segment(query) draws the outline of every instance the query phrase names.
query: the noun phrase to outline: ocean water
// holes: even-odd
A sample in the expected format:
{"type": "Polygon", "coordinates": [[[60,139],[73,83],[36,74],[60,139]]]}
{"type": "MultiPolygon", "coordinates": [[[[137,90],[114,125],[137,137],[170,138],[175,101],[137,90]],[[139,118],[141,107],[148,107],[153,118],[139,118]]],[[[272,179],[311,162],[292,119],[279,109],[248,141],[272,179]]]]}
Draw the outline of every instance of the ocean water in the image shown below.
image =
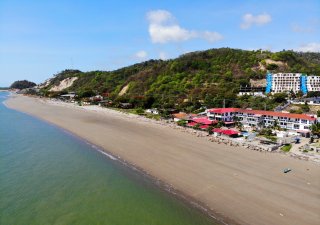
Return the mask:
{"type": "Polygon", "coordinates": [[[3,102],[8,96],[8,92],[0,92],[0,225],[14,225],[77,224],[93,225],[97,224],[120,225],[187,225],[192,224],[199,225],[214,224],[210,218],[160,189],[144,176],[124,166],[119,162],[110,158],[96,150],[87,143],[56,127],[28,115],[6,108],[3,102]]]}

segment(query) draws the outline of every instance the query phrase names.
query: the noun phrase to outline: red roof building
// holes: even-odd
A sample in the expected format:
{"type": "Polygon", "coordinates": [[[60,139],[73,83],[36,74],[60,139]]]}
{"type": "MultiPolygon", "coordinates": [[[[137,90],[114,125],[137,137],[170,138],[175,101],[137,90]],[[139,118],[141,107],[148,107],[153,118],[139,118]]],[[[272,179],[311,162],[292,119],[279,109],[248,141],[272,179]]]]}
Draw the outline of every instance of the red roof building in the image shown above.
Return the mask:
{"type": "Polygon", "coordinates": [[[214,121],[210,120],[206,117],[203,117],[199,118],[193,118],[192,120],[197,123],[205,125],[210,125],[214,123],[214,121]]]}
{"type": "Polygon", "coordinates": [[[316,118],[312,116],[304,114],[297,114],[278,112],[261,110],[257,110],[234,108],[216,108],[207,110],[207,115],[210,120],[215,120],[227,122],[233,122],[236,117],[243,125],[256,126],[273,126],[276,120],[280,127],[291,130],[309,130],[311,125],[317,122],[316,118]]]}

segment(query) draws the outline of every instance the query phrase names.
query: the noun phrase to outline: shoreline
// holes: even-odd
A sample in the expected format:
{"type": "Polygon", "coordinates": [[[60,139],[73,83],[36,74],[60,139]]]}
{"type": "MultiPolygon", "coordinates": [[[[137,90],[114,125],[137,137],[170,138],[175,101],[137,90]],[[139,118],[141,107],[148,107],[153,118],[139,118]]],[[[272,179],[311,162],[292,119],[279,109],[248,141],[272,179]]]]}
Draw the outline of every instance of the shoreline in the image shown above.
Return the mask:
{"type": "Polygon", "coordinates": [[[172,197],[180,201],[181,201],[189,207],[196,210],[212,219],[216,225],[237,225],[239,224],[233,221],[230,223],[231,219],[223,216],[216,215],[217,213],[210,210],[210,208],[202,203],[180,191],[171,185],[152,175],[142,168],[139,167],[135,164],[129,162],[123,159],[119,156],[113,154],[107,150],[92,143],[60,127],[55,126],[55,125],[42,120],[42,121],[61,129],[65,132],[74,137],[87,144],[93,150],[98,152],[109,159],[114,161],[118,163],[122,166],[128,169],[133,173],[137,173],[137,174],[142,176],[147,179],[156,187],[170,195],[172,197]]]}
{"type": "MultiPolygon", "coordinates": [[[[92,150],[98,152],[109,159],[115,161],[121,165],[135,173],[139,174],[147,179],[156,187],[165,192],[171,196],[179,201],[181,201],[189,207],[207,216],[217,225],[238,225],[238,223],[234,221],[227,217],[222,216],[217,213],[213,211],[201,202],[191,197],[180,191],[171,185],[160,179],[152,175],[147,171],[139,167],[135,164],[125,160],[118,155],[115,155],[111,152],[106,149],[91,142],[82,137],[77,135],[70,131],[64,128],[46,120],[33,115],[22,111],[18,111],[27,115],[55,127],[65,133],[88,145],[92,150]]],[[[2,103],[8,108],[12,109],[7,105],[6,101],[2,103]]]]}
{"type": "MultiPolygon", "coordinates": [[[[39,120],[62,131],[71,136],[79,141],[84,143],[88,145],[92,150],[97,152],[101,154],[105,157],[116,162],[135,173],[139,174],[147,179],[156,187],[165,192],[177,200],[181,201],[189,207],[196,210],[212,219],[215,225],[237,225],[239,224],[229,218],[219,215],[215,212],[202,203],[180,191],[171,185],[152,175],[142,168],[139,167],[135,164],[127,161],[107,150],[102,147],[90,142],[82,137],[77,135],[66,129],[55,124],[35,116],[22,111],[18,112],[23,113],[29,116],[39,120]]],[[[5,102],[3,103],[7,108],[13,109],[7,106],[5,102]]]]}
{"type": "MultiPolygon", "coordinates": [[[[174,185],[169,181],[171,180],[165,180],[160,177],[155,175],[154,168],[149,169],[144,166],[140,164],[140,165],[136,163],[132,160],[129,160],[125,158],[121,154],[117,154],[116,151],[108,150],[104,150],[106,149],[110,149],[96,143],[93,141],[89,140],[86,138],[73,132],[66,127],[61,126],[61,123],[60,125],[51,121],[46,120],[43,116],[35,115],[36,113],[29,112],[25,112],[29,110],[28,109],[24,109],[24,110],[16,106],[16,110],[22,111],[27,114],[36,117],[57,127],[67,131],[70,134],[80,138],[80,139],[84,140],[88,143],[98,147],[98,149],[96,150],[102,149],[103,151],[108,153],[118,159],[125,160],[123,161],[127,166],[131,167],[131,166],[151,178],[155,183],[157,186],[160,182],[160,186],[164,187],[164,190],[169,191],[172,195],[176,196],[180,199],[190,204],[199,209],[213,218],[217,218],[218,223],[221,223],[223,221],[228,222],[227,224],[254,224],[252,221],[247,221],[245,217],[245,215],[241,217],[241,221],[240,219],[232,219],[232,216],[228,216],[230,215],[224,211],[220,210],[215,210],[219,208],[220,207],[217,207],[213,208],[211,203],[211,205],[205,202],[203,198],[202,199],[197,196],[201,194],[201,191],[206,192],[210,189],[212,185],[207,187],[208,189],[201,190],[201,187],[200,190],[200,194],[196,194],[199,192],[199,190],[196,190],[196,193],[193,195],[187,192],[187,193],[183,191],[179,185],[174,185]],[[222,221],[220,220],[218,219],[223,217],[222,221]],[[213,216],[210,215],[212,212],[213,216]],[[238,222],[234,221],[239,221],[239,223],[238,222]]],[[[239,150],[240,151],[243,151],[248,152],[243,154],[256,154],[255,151],[246,151],[243,149],[239,150]]],[[[9,101],[9,108],[12,108],[12,98],[14,98],[15,97],[11,97],[9,101]]],[[[39,103],[39,102],[35,104],[42,104],[45,106],[44,107],[49,105],[51,103],[43,103],[45,102],[39,103]]],[[[90,110],[86,110],[80,109],[77,111],[86,111],[85,113],[89,114],[90,110]]],[[[290,223],[286,222],[281,222],[282,225],[283,224],[299,224],[297,223],[290,223]]],[[[227,149],[228,148],[234,148],[232,147],[226,146],[225,149],[221,149],[221,151],[223,151],[227,149]]],[[[101,119],[102,115],[101,114],[94,119],[101,119]]],[[[184,134],[180,136],[192,136],[189,134],[184,134]]],[[[60,107],[59,109],[59,110],[63,110],[64,109],[62,108],[66,106],[60,106],[60,107]]],[[[222,147],[217,144],[213,143],[212,146],[215,144],[216,147],[222,147]]],[[[220,202],[224,200],[228,200],[228,198],[222,198],[220,202]]],[[[57,107],[59,106],[55,106],[51,105],[50,107],[52,108],[57,107]]],[[[290,157],[285,157],[288,159],[284,159],[290,161],[290,157]]],[[[193,186],[192,190],[196,189],[199,189],[199,187],[195,188],[193,186]]],[[[239,151],[234,149],[231,151],[237,152],[239,151]]],[[[268,224],[268,221],[263,221],[266,222],[262,224],[268,224]]],[[[231,154],[229,152],[225,152],[226,156],[227,154],[231,154]]],[[[71,107],[70,111],[74,110],[76,110],[71,107]]],[[[312,219],[318,222],[317,218],[312,219]]],[[[319,185],[316,181],[316,186],[320,186],[319,185]]],[[[316,201],[318,204],[319,200],[320,199],[315,199],[318,201],[316,201]]],[[[280,224],[280,223],[274,223],[274,221],[273,220],[273,224],[280,224]]],[[[32,100],[28,99],[31,101],[39,101],[37,100],[32,100]]],[[[173,130],[175,129],[167,128],[165,129],[169,129],[173,130]]],[[[201,158],[201,154],[197,156],[201,158]]],[[[204,163],[208,163],[208,161],[204,161],[204,163]]],[[[308,166],[313,167],[315,166],[309,165],[308,166]]],[[[222,169],[218,167],[217,167],[216,169],[222,169]]],[[[184,181],[184,183],[189,181],[187,180],[188,181],[184,181]]],[[[8,104],[6,103],[6,104],[8,108],[8,104]]],[[[180,131],[179,131],[181,133],[185,133],[180,131]]],[[[274,155],[274,153],[270,154],[272,153],[269,154],[274,155]]],[[[191,166],[192,164],[192,159],[191,161],[191,166]]],[[[28,98],[26,97],[21,97],[24,98],[28,98]]],[[[17,98],[21,98],[20,96],[17,98]]],[[[297,161],[299,160],[293,159],[297,161]]],[[[204,141],[208,142],[207,140],[204,141]]],[[[194,192],[193,190],[191,193],[194,192]]],[[[183,161],[182,164],[184,164],[183,161]]],[[[195,178],[194,175],[193,178],[195,178]]],[[[189,182],[188,185],[190,185],[189,182]]],[[[223,156],[223,152],[222,153],[223,156]]]]}
{"type": "Polygon", "coordinates": [[[320,160],[319,156],[315,156],[309,153],[302,153],[284,152],[279,149],[275,150],[268,150],[266,146],[261,146],[256,143],[248,142],[243,142],[232,138],[219,136],[215,138],[213,135],[209,135],[206,131],[199,130],[195,130],[189,127],[185,127],[179,126],[174,122],[169,121],[160,119],[160,120],[151,119],[144,116],[139,115],[130,113],[124,111],[118,110],[111,108],[106,108],[95,105],[85,106],[79,106],[73,103],[68,103],[57,100],[55,100],[44,98],[36,98],[41,102],[52,105],[63,106],[76,109],[91,111],[103,114],[110,113],[114,115],[119,116],[124,119],[137,119],[137,122],[146,124],[150,123],[162,126],[171,129],[178,130],[183,133],[187,133],[198,137],[203,138],[210,142],[214,142],[219,144],[223,144],[231,147],[232,146],[235,148],[239,147],[245,150],[250,150],[264,152],[274,153],[283,155],[294,158],[300,160],[308,161],[320,165],[320,160]]]}

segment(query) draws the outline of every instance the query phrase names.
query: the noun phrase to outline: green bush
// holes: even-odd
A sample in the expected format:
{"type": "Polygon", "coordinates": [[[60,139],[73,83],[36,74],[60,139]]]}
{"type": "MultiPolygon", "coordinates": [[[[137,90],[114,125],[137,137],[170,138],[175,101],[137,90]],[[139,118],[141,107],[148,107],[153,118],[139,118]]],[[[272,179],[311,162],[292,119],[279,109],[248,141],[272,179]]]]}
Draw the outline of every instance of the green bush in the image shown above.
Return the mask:
{"type": "Polygon", "coordinates": [[[283,146],[282,145],[281,150],[285,152],[289,152],[291,150],[292,146],[291,144],[287,144],[283,146]]]}
{"type": "Polygon", "coordinates": [[[198,130],[200,129],[200,124],[197,124],[193,126],[193,129],[198,130]]]}
{"type": "Polygon", "coordinates": [[[268,69],[266,70],[274,70],[278,69],[278,65],[276,64],[268,64],[266,68],[268,69]]]}
{"type": "Polygon", "coordinates": [[[185,120],[180,120],[176,123],[180,126],[181,126],[185,127],[187,123],[187,121],[185,120]]]}
{"type": "Polygon", "coordinates": [[[144,110],[141,108],[137,108],[136,110],[135,108],[135,113],[139,115],[143,115],[144,114],[144,110]]]}

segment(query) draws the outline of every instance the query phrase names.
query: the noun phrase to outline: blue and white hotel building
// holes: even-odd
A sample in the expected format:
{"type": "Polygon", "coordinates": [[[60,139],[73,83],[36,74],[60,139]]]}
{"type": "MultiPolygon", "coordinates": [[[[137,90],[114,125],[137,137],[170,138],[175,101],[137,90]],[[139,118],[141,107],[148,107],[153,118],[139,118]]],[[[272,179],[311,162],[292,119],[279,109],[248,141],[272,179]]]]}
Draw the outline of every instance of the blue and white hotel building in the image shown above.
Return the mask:
{"type": "Polygon", "coordinates": [[[320,77],[318,76],[308,76],[304,74],[300,73],[278,73],[274,74],[268,73],[266,78],[267,82],[266,89],[266,94],[271,93],[290,92],[291,90],[296,93],[300,91],[302,91],[304,95],[305,94],[309,91],[320,91],[320,77]]]}

